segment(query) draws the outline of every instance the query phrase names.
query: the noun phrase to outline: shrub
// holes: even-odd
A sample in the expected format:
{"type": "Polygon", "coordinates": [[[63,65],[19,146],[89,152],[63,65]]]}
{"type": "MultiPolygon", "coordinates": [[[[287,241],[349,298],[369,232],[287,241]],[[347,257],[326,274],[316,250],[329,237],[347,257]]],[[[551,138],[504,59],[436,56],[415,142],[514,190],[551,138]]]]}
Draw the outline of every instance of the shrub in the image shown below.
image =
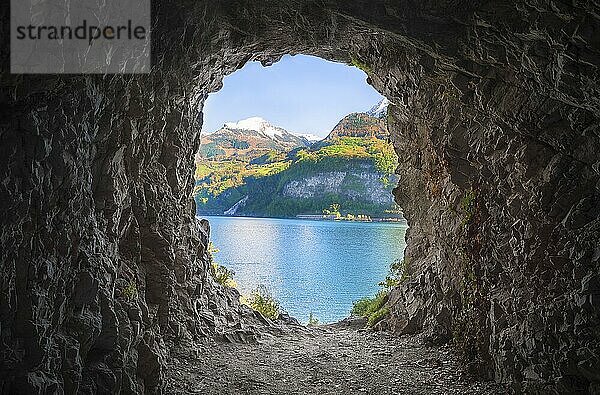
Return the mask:
{"type": "Polygon", "coordinates": [[[386,289],[390,289],[400,284],[400,280],[390,275],[386,276],[385,280],[377,284],[381,286],[386,289]]]}
{"type": "Polygon", "coordinates": [[[371,314],[368,318],[367,326],[372,327],[380,321],[387,315],[389,314],[389,309],[387,306],[382,308],[371,314]]]}
{"type": "Polygon", "coordinates": [[[388,299],[388,290],[381,290],[373,297],[366,297],[354,302],[351,314],[357,316],[361,316],[367,318],[367,324],[370,328],[378,322],[389,313],[389,309],[385,304],[388,299]]]}
{"type": "Polygon", "coordinates": [[[390,289],[400,284],[409,278],[409,260],[405,258],[396,260],[390,265],[390,272],[386,277],[384,281],[380,282],[378,285],[386,289],[390,289]]]}
{"type": "Polygon", "coordinates": [[[265,286],[261,285],[255,289],[247,299],[247,303],[250,307],[259,312],[266,317],[273,319],[277,319],[281,311],[280,305],[278,301],[269,293],[265,286]]]}
{"type": "Polygon", "coordinates": [[[220,265],[216,262],[213,255],[219,252],[218,248],[216,248],[212,242],[209,242],[208,249],[207,251],[209,256],[210,267],[211,273],[215,281],[221,285],[228,287],[233,288],[237,287],[237,283],[233,278],[235,272],[225,267],[220,265]]]}
{"type": "Polygon", "coordinates": [[[368,316],[374,298],[366,297],[364,297],[354,302],[351,311],[351,315],[359,316],[364,317],[368,316]]]}
{"type": "Polygon", "coordinates": [[[137,288],[135,282],[130,282],[123,290],[122,292],[123,296],[124,296],[129,299],[133,299],[137,294],[137,288]]]}
{"type": "Polygon", "coordinates": [[[312,311],[309,315],[308,324],[308,326],[317,326],[319,325],[319,321],[315,316],[314,318],[312,311]]]}
{"type": "Polygon", "coordinates": [[[217,283],[227,287],[233,288],[237,287],[237,282],[233,278],[235,272],[213,261],[211,265],[213,277],[217,283]]]}

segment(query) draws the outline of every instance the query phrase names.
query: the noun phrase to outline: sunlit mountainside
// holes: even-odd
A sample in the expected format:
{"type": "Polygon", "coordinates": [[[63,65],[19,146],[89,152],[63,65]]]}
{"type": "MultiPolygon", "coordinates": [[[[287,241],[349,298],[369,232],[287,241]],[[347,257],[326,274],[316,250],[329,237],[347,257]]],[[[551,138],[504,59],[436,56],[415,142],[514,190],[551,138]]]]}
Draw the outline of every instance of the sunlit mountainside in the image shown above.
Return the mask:
{"type": "Polygon", "coordinates": [[[271,151],[284,152],[299,147],[309,146],[311,142],[305,137],[293,134],[284,129],[272,125],[267,121],[258,117],[254,117],[236,122],[227,123],[216,132],[203,136],[202,143],[199,153],[199,158],[223,160],[235,158],[247,158],[251,159],[271,151]]]}
{"type": "Polygon", "coordinates": [[[379,217],[391,217],[395,209],[391,193],[397,179],[394,174],[397,158],[388,139],[385,111],[388,103],[382,102],[366,113],[352,113],[342,119],[325,139],[311,142],[307,137],[294,134],[257,117],[226,124],[216,132],[205,136],[196,159],[196,181],[195,194],[198,215],[237,215],[291,217],[301,214],[320,214],[332,205],[339,205],[341,214],[364,215],[379,217]]]}

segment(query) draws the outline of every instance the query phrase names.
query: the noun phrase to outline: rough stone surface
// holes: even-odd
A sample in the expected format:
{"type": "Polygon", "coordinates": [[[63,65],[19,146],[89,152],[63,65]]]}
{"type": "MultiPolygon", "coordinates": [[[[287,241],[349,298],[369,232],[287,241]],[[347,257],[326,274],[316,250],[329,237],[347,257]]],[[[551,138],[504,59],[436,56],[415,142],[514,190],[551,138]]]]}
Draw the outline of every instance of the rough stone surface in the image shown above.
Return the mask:
{"type": "Polygon", "coordinates": [[[454,352],[449,346],[425,347],[418,337],[398,337],[385,332],[358,331],[354,325],[346,326],[325,326],[292,330],[275,337],[264,337],[259,344],[211,343],[174,350],[168,369],[166,394],[203,394],[308,395],[365,394],[388,395],[427,395],[431,394],[476,395],[506,394],[506,387],[492,382],[471,381],[462,369],[454,352]]]}
{"type": "MultiPolygon", "coordinates": [[[[423,332],[429,342],[455,341],[478,372],[522,390],[545,392],[600,391],[600,263],[600,72],[600,10],[597,2],[517,1],[476,2],[360,0],[318,1],[153,1],[153,72],[146,76],[12,76],[8,74],[8,23],[1,24],[0,133],[0,392],[161,392],[169,347],[178,340],[230,332],[247,338],[236,295],[214,285],[207,273],[207,224],[196,224],[191,196],[193,155],[198,147],[203,99],[221,86],[223,76],[256,59],[268,65],[287,53],[303,53],[360,65],[369,75],[369,82],[390,100],[390,134],[400,158],[396,196],[411,226],[406,242],[411,277],[390,297],[392,315],[385,325],[397,333],[423,332]]],[[[9,13],[5,4],[0,11],[5,22],[9,13]]]]}
{"type": "Polygon", "coordinates": [[[387,190],[382,180],[383,176],[372,163],[366,161],[361,163],[355,162],[345,165],[337,171],[317,172],[309,176],[293,179],[285,183],[282,188],[283,196],[304,199],[326,196],[328,194],[333,194],[351,200],[358,200],[381,205],[393,205],[393,198],[389,190],[395,183],[397,178],[394,174],[390,179],[390,183],[387,190]]]}

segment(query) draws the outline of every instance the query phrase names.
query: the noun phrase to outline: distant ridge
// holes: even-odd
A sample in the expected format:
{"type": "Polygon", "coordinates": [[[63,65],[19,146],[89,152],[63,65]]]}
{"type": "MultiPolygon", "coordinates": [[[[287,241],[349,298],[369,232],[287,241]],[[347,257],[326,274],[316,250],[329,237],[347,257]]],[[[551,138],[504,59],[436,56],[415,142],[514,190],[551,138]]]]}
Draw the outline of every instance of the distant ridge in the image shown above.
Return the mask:
{"type": "Polygon", "coordinates": [[[380,118],[369,115],[366,113],[352,113],[343,118],[334,128],[330,133],[325,140],[330,140],[342,137],[361,137],[372,138],[387,139],[389,135],[385,118],[380,118]]]}
{"type": "Polygon", "coordinates": [[[221,157],[226,158],[253,158],[267,153],[271,151],[286,152],[296,148],[311,146],[311,141],[307,137],[294,134],[280,127],[275,126],[263,118],[257,117],[253,117],[234,122],[225,123],[223,127],[215,132],[203,136],[200,149],[196,158],[196,162],[201,160],[221,157]]]}

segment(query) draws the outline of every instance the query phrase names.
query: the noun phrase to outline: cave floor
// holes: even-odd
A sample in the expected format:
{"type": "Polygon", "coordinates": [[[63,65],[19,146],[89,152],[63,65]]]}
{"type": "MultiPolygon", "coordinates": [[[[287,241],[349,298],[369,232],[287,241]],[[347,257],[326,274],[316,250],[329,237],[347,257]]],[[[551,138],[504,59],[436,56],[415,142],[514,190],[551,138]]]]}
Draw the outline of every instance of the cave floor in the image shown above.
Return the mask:
{"type": "Polygon", "coordinates": [[[494,383],[467,381],[461,372],[455,355],[450,347],[424,347],[416,337],[395,337],[386,333],[361,331],[354,328],[334,326],[321,326],[315,328],[294,330],[278,336],[265,335],[258,344],[243,344],[221,343],[205,344],[184,352],[173,352],[168,372],[167,393],[172,394],[387,394],[487,394],[506,393],[503,389],[494,383]]]}

